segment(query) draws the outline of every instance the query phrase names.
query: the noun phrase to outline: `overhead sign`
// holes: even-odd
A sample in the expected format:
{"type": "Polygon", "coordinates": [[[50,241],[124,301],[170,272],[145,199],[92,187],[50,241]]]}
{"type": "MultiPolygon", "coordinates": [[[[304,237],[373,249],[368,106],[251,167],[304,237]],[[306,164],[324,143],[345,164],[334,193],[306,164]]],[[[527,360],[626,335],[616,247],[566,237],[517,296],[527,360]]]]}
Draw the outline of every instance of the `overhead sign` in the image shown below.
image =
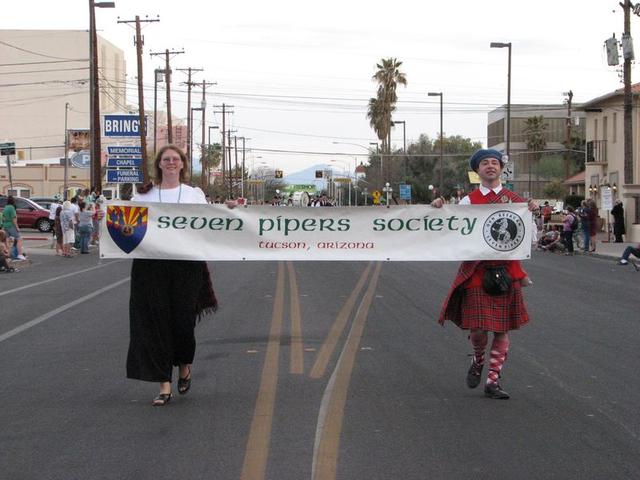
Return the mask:
{"type": "Polygon", "coordinates": [[[107,160],[107,167],[129,167],[142,168],[142,158],[135,158],[133,157],[129,158],[109,157],[107,160]]]}
{"type": "Polygon", "coordinates": [[[411,199],[411,185],[407,184],[401,184],[400,183],[399,188],[400,199],[410,201],[411,199]]]}
{"type": "MultiPolygon", "coordinates": [[[[140,136],[140,123],[138,115],[104,115],[103,120],[103,131],[105,137],[133,137],[140,136]]],[[[146,116],[145,118],[145,124],[147,121],[146,116]]]]}
{"type": "Polygon", "coordinates": [[[475,171],[468,171],[468,176],[470,184],[479,184],[481,183],[480,179],[478,175],[475,171]]]}
{"type": "Polygon", "coordinates": [[[244,260],[389,261],[515,260],[530,258],[533,226],[532,215],[526,203],[478,205],[448,205],[439,209],[425,205],[384,208],[299,208],[275,209],[269,206],[230,209],[223,205],[185,204],[113,201],[107,204],[100,244],[100,258],[127,258],[240,261],[244,260]]]}
{"type": "Polygon", "coordinates": [[[131,156],[140,157],[142,154],[142,148],[139,146],[107,146],[107,154],[110,156],[131,156]]]}
{"type": "Polygon", "coordinates": [[[124,169],[116,170],[109,169],[107,172],[107,183],[143,183],[143,175],[141,170],[135,169],[124,169]]]}

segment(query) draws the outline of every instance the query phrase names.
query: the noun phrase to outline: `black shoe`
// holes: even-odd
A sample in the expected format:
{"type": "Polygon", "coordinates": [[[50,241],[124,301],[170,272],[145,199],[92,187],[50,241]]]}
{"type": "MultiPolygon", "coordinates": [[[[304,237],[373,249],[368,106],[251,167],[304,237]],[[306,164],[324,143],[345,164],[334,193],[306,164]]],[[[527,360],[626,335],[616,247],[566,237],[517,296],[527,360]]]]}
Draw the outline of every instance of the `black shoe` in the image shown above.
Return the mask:
{"type": "Polygon", "coordinates": [[[483,368],[483,364],[477,364],[474,359],[468,371],[466,380],[468,388],[476,388],[479,384],[481,380],[481,375],[483,368]]]}
{"type": "Polygon", "coordinates": [[[501,389],[500,385],[497,383],[488,383],[485,387],[484,392],[485,396],[492,399],[505,399],[505,400],[510,398],[509,394],[505,391],[501,389]]]}
{"type": "Polygon", "coordinates": [[[191,386],[191,369],[189,366],[189,370],[188,375],[186,378],[179,378],[178,381],[178,392],[181,396],[182,395],[186,394],[189,390],[191,386]]]}
{"type": "Polygon", "coordinates": [[[160,393],[158,396],[153,399],[152,405],[155,406],[163,406],[167,405],[170,401],[172,397],[172,393],[160,393]]]}

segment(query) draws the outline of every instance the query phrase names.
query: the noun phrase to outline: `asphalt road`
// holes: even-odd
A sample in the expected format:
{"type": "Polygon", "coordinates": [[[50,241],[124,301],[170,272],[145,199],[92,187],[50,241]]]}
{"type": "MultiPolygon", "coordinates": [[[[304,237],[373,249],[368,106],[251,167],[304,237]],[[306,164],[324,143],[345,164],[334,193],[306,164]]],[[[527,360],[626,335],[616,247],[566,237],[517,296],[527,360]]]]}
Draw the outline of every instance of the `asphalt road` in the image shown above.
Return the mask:
{"type": "Polygon", "coordinates": [[[533,322],[512,336],[511,350],[503,372],[503,386],[513,397],[507,401],[489,400],[464,385],[470,350],[466,335],[451,324],[442,329],[435,320],[456,268],[454,263],[218,263],[210,264],[221,309],[198,326],[192,391],[160,409],[149,405],[158,388],[153,384],[126,380],[124,367],[128,342],[129,261],[98,262],[95,254],[70,259],[36,254],[33,265],[18,274],[0,275],[0,363],[3,367],[0,416],[0,479],[80,479],[356,479],[640,479],[639,295],[640,273],[599,258],[536,254],[525,266],[536,284],[524,292],[533,322]]]}

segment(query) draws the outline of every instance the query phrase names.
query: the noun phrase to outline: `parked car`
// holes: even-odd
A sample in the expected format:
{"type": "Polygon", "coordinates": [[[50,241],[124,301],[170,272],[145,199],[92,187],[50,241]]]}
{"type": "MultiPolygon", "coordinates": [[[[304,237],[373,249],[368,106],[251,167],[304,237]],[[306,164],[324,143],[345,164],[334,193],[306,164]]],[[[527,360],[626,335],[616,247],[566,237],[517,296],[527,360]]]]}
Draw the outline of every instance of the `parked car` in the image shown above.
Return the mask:
{"type": "MultiPolygon", "coordinates": [[[[19,197],[15,197],[16,203],[16,208],[18,224],[19,228],[35,228],[42,232],[50,232],[53,226],[49,220],[49,211],[30,199],[19,197]]],[[[7,196],[0,196],[0,213],[2,212],[7,203],[7,196]]]]}
{"type": "Polygon", "coordinates": [[[58,203],[58,199],[51,197],[31,197],[28,199],[36,203],[42,207],[48,210],[49,210],[52,203],[58,203]]]}

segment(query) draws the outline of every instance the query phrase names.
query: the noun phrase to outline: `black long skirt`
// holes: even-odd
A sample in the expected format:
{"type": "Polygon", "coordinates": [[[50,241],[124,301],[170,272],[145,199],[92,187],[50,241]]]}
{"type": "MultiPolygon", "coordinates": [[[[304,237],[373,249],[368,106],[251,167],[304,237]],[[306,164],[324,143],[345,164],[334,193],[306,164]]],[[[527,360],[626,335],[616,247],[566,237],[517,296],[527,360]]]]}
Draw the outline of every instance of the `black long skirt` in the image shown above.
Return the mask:
{"type": "Polygon", "coordinates": [[[193,363],[196,345],[194,330],[196,322],[198,297],[202,286],[203,262],[193,261],[135,259],[132,264],[130,303],[130,341],[127,359],[127,378],[153,382],[171,382],[173,366],[193,363]]]}

